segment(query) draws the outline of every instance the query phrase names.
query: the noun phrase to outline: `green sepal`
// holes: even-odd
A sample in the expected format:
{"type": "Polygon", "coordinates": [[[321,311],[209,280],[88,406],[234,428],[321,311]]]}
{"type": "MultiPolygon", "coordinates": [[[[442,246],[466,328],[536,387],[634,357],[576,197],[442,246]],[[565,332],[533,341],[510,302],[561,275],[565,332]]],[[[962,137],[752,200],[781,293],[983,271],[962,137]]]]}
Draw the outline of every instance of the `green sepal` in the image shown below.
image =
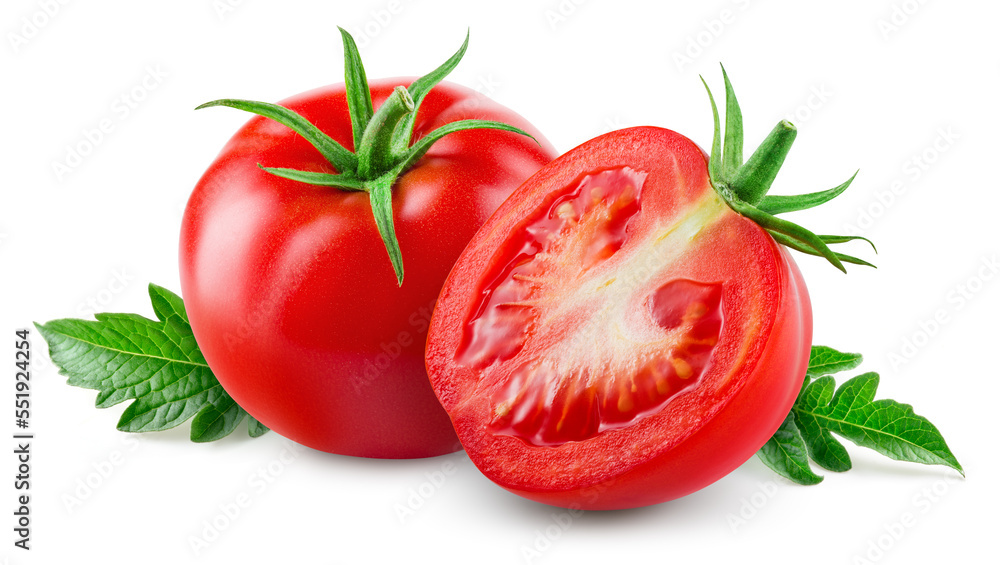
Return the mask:
{"type": "Polygon", "coordinates": [[[455,69],[465,54],[468,47],[470,33],[467,29],[467,35],[461,47],[446,61],[434,70],[412,82],[407,88],[414,104],[414,111],[403,118],[393,133],[393,137],[391,146],[393,155],[402,155],[411,144],[417,111],[425,96],[449,74],[455,69]]]}
{"type": "Polygon", "coordinates": [[[498,122],[472,119],[449,123],[424,135],[410,146],[416,121],[415,115],[425,96],[458,65],[467,50],[469,39],[468,31],[462,46],[446,61],[434,70],[412,82],[408,88],[400,84],[378,109],[374,109],[366,74],[355,42],[348,32],[339,27],[344,45],[345,71],[345,86],[353,134],[354,152],[349,151],[292,110],[270,103],[230,99],[217,100],[197,107],[227,106],[251,112],[278,121],[302,136],[319,150],[338,174],[299,170],[258,164],[261,169],[276,176],[309,184],[369,193],[377,226],[400,285],[403,277],[402,259],[393,227],[391,200],[391,190],[397,178],[417,163],[435,142],[450,133],[471,129],[496,129],[510,131],[530,137],[526,131],[498,122]]]}
{"type": "Polygon", "coordinates": [[[743,129],[742,114],[735,93],[725,69],[720,64],[724,80],[726,95],[726,135],[723,141],[723,150],[721,167],[723,175],[727,178],[735,178],[743,162],[742,158],[743,152],[743,129]]]}
{"type": "Polygon", "coordinates": [[[195,109],[201,109],[214,106],[225,106],[253,113],[271,119],[288,127],[304,138],[319,151],[334,168],[341,173],[352,172],[357,169],[358,163],[355,155],[296,112],[278,105],[269,103],[234,99],[220,99],[200,105],[195,109]]]}
{"type": "Polygon", "coordinates": [[[872,241],[862,236],[849,236],[827,235],[822,235],[817,235],[824,243],[829,244],[847,243],[847,242],[859,240],[868,243],[872,248],[875,253],[878,253],[877,249],[872,241]]]}
{"type": "Polygon", "coordinates": [[[342,174],[337,174],[309,171],[303,171],[295,169],[267,167],[258,164],[258,167],[267,172],[276,176],[296,181],[319,186],[327,186],[334,187],[349,191],[365,191],[366,189],[363,182],[355,178],[342,174]]]}
{"type": "Polygon", "coordinates": [[[844,263],[873,266],[867,261],[831,250],[828,245],[862,239],[875,247],[869,239],[856,236],[837,236],[817,235],[811,231],[790,221],[777,218],[776,214],[806,209],[825,203],[842,193],[853,182],[857,172],[841,185],[825,191],[794,196],[768,196],[767,194],[797,135],[795,127],[787,121],[780,121],[746,162],[742,162],[743,142],[744,137],[742,113],[728,75],[723,66],[722,70],[726,92],[726,107],[725,132],[721,127],[718,107],[711,90],[702,76],[701,79],[709,98],[713,117],[713,139],[708,165],[709,179],[717,194],[736,212],[753,221],[770,233],[778,243],[795,250],[825,258],[842,272],[847,272],[844,263]]]}
{"type": "Polygon", "coordinates": [[[847,272],[840,259],[817,235],[798,225],[783,219],[765,213],[754,207],[739,200],[733,200],[728,203],[736,212],[750,219],[772,234],[779,234],[797,243],[796,250],[809,249],[809,253],[819,255],[825,258],[842,272],[847,272]]]}
{"type": "Polygon", "coordinates": [[[809,209],[825,203],[839,195],[848,188],[858,174],[857,170],[847,181],[836,187],[823,191],[807,194],[790,196],[786,195],[765,195],[757,206],[760,210],[773,215],[809,209]]]}
{"type": "Polygon", "coordinates": [[[415,164],[430,148],[436,142],[445,136],[459,131],[475,129],[494,129],[518,133],[534,140],[534,137],[519,128],[501,122],[473,119],[467,119],[448,123],[426,134],[404,153],[396,167],[404,170],[415,164]]]}
{"type": "Polygon", "coordinates": [[[394,227],[394,218],[392,208],[392,187],[395,177],[387,175],[381,179],[369,183],[368,188],[370,202],[374,218],[396,276],[398,285],[402,285],[404,274],[402,255],[394,227]]]}
{"type": "Polygon", "coordinates": [[[374,113],[370,89],[357,46],[352,36],[345,29],[338,27],[342,37],[344,53],[345,87],[349,112],[351,120],[354,146],[355,152],[360,146],[362,137],[374,113]]]}
{"type": "MultiPolygon", "coordinates": [[[[768,233],[780,244],[800,252],[819,257],[825,257],[821,253],[800,241],[796,240],[781,233],[769,230],[768,233]]],[[[835,257],[843,263],[847,263],[875,268],[875,265],[856,257],[838,252],[832,252],[835,257]]],[[[816,236],[822,238],[823,236],[816,236]]]]}
{"type": "Polygon", "coordinates": [[[722,157],[722,133],[718,109],[712,93],[703,77],[700,77],[709,97],[713,115],[714,129],[711,151],[708,166],[710,180],[716,189],[720,189],[723,182],[722,157]]]}

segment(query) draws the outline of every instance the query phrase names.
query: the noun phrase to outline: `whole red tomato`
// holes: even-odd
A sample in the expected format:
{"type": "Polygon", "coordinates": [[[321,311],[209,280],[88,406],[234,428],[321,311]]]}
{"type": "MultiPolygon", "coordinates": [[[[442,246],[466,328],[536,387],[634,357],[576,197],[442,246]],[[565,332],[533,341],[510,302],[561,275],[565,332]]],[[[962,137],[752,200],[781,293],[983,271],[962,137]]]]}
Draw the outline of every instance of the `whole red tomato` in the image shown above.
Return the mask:
{"type": "Polygon", "coordinates": [[[492,480],[518,495],[557,506],[587,509],[619,509],[654,504],[688,494],[717,480],[747,460],[773,435],[789,411],[803,382],[811,348],[812,314],[803,277],[781,242],[829,258],[835,265],[862,260],[831,252],[826,243],[845,239],[818,236],[770,214],[810,206],[832,198],[847,186],[803,197],[764,197],[795,135],[791,125],[783,122],[744,165],[742,158],[742,125],[727,78],[730,118],[723,157],[716,115],[716,139],[710,159],[690,140],[666,128],[642,127],[615,131],[585,143],[550,163],[522,185],[485,224],[460,257],[443,288],[431,326],[426,359],[432,384],[472,461],[492,480]]]}
{"type": "MultiPolygon", "coordinates": [[[[304,93],[281,102],[345,149],[355,148],[359,163],[355,170],[339,170],[300,132],[311,136],[308,125],[297,119],[299,133],[271,119],[253,117],[227,144],[196,186],[185,212],[181,236],[180,267],[183,295],[194,334],[208,363],[228,393],[254,417],[283,436],[319,450],[364,457],[405,458],[432,456],[461,449],[447,416],[431,390],[423,363],[426,333],[437,294],[455,259],[481,224],[519,184],[556,155],[550,145],[520,116],[465,87],[438,83],[420,99],[398,86],[427,91],[426,77],[418,89],[409,78],[368,82],[360,75],[372,104],[367,116],[359,121],[359,68],[348,56],[347,82],[304,93]],[[403,149],[450,130],[389,181],[385,177],[402,158],[389,137],[410,115],[412,129],[403,149]],[[463,127],[501,127],[497,121],[531,134],[463,127]],[[358,133],[367,120],[385,129],[358,133]],[[401,111],[379,113],[390,99],[401,111]],[[329,182],[336,186],[317,186],[300,181],[329,182]],[[375,149],[368,157],[359,150],[366,146],[375,149]],[[400,256],[407,264],[405,280],[401,269],[400,256]]],[[[221,103],[275,117],[276,106],[249,108],[238,100],[221,103]]],[[[345,49],[357,54],[345,33],[345,49]]],[[[446,73],[438,69],[434,84],[446,73]]]]}

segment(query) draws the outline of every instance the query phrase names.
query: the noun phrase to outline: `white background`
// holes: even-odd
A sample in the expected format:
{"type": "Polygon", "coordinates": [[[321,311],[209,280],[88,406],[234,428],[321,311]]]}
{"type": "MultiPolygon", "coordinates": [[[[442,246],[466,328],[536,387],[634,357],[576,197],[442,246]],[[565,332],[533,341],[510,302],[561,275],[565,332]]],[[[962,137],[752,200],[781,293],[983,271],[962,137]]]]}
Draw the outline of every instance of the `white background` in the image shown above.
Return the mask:
{"type": "MultiPolygon", "coordinates": [[[[722,95],[721,60],[740,95],[750,148],[782,117],[799,125],[799,139],[774,187],[774,194],[807,192],[833,187],[861,168],[853,188],[824,208],[791,217],[823,234],[856,229],[876,242],[878,271],[852,267],[847,277],[811,256],[799,260],[813,297],[817,342],[866,355],[865,368],[882,373],[880,395],[911,403],[939,427],[969,475],[964,481],[948,469],[891,462],[849,445],[856,469],[806,488],[778,479],[755,458],[711,487],[677,501],[639,510],[575,515],[520,499],[491,484],[461,453],[426,460],[382,461],[335,456],[290,446],[274,433],[251,441],[243,429],[214,445],[189,444],[188,426],[139,438],[114,430],[123,407],[94,409],[95,392],[69,387],[48,361],[43,341],[34,335],[31,552],[13,548],[14,455],[1,457],[0,556],[12,564],[85,562],[336,563],[411,561],[434,563],[745,562],[833,564],[974,562],[982,549],[995,557],[997,441],[989,423],[997,396],[998,253],[996,151],[998,72],[997,3],[900,0],[647,2],[556,0],[529,2],[188,0],[180,2],[5,0],[0,11],[3,131],[0,153],[4,174],[0,220],[0,331],[12,366],[14,330],[55,318],[88,316],[93,309],[151,314],[145,287],[151,281],[178,291],[177,242],[183,203],[200,174],[247,115],[234,110],[192,111],[197,104],[224,96],[274,101],[343,77],[338,24],[356,33],[370,77],[423,74],[451,55],[471,28],[469,53],[449,80],[478,89],[527,117],[563,152],[604,131],[641,123],[670,127],[708,147],[712,118],[699,73],[722,95]],[[52,169],[106,119],[112,126],[77,167],[60,176],[52,169]],[[211,524],[222,525],[206,549],[195,553],[190,542],[211,524]],[[122,95],[139,99],[125,113],[122,95]]],[[[13,370],[10,366],[6,402],[13,404],[13,370]]],[[[860,244],[850,251],[872,257],[860,244]]]]}

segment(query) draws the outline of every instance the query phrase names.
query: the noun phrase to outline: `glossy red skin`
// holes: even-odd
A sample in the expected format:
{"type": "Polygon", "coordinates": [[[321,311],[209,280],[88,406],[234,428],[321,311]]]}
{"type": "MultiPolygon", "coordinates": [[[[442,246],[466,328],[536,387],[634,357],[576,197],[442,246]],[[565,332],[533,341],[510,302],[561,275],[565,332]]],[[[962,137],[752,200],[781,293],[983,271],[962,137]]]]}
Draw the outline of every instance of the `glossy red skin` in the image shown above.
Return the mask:
{"type": "Polygon", "coordinates": [[[730,312],[724,331],[738,332],[738,320],[757,320],[758,327],[740,351],[723,337],[707,377],[693,390],[677,396],[662,411],[619,430],[606,431],[584,441],[570,442],[555,448],[531,445],[519,438],[491,433],[488,395],[473,391],[479,378],[473,370],[455,361],[464,325],[477,298],[470,293],[515,225],[541,203],[547,193],[572,183],[580,175],[595,170],[626,165],[649,173],[643,195],[643,215],[671,214],[675,203],[693,200],[711,191],[705,155],[693,142],[669,130],[647,127],[616,131],[585,143],[548,165],[527,181],[488,221],[460,257],[443,288],[431,325],[426,359],[432,384],[453,422],[469,457],[489,478],[507,490],[536,501],[561,507],[603,510],[646,506],[681,497],[711,484],[749,459],[775,432],[792,406],[807,368],[812,332],[811,308],[803,278],[786,250],[757,225],[725,208],[718,223],[698,244],[707,246],[678,271],[697,280],[725,280],[724,305],[730,312]],[[756,296],[753,309],[733,296],[756,296]]]}
{"type": "MultiPolygon", "coordinates": [[[[414,139],[446,123],[469,118],[503,121],[531,133],[539,142],[511,132],[482,129],[451,134],[436,143],[418,164],[398,179],[392,196],[395,225],[405,267],[405,280],[399,288],[365,194],[283,180],[259,169],[257,165],[335,172],[311,145],[283,125],[258,117],[251,119],[227,144],[196,186],[185,212],[181,234],[180,269],[183,296],[197,342],[218,379],[240,406],[279,434],[315,449],[346,455],[383,458],[417,458],[449,453],[461,448],[450,423],[428,384],[423,357],[427,326],[436,296],[455,259],[479,226],[518,185],[556,155],[549,143],[520,116],[465,87],[443,83],[428,93],[418,112],[414,139]]],[[[350,150],[352,135],[343,84],[309,91],[280,103],[298,112],[350,150]]],[[[377,110],[396,85],[409,83],[413,79],[389,79],[370,83],[377,110]]]]}

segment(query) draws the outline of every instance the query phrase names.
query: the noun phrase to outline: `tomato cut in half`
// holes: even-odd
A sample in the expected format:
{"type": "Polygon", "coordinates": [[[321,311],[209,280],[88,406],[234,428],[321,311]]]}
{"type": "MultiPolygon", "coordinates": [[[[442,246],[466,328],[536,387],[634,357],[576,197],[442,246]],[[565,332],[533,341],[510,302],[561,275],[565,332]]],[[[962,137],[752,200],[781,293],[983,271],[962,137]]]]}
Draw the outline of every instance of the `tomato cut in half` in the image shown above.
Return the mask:
{"type": "Polygon", "coordinates": [[[426,359],[432,384],[471,459],[490,479],[512,492],[547,504],[588,509],[628,508],[661,502],[688,494],[719,479],[752,456],[783,422],[801,385],[810,352],[812,323],[809,299],[801,275],[786,250],[756,223],[734,212],[711,187],[705,155],[693,142],[674,132],[651,126],[616,131],[586,143],[543,168],[513,194],[472,240],[444,285],[431,325],[426,359]]]}
{"type": "Polygon", "coordinates": [[[781,121],[744,164],[742,115],[725,71],[727,120],[724,135],[710,90],[716,132],[710,157],[686,137],[664,128],[642,127],[619,130],[586,142],[542,168],[513,193],[471,240],[445,282],[430,324],[426,361],[432,385],[470,458],[486,476],[509,491],[544,503],[578,509],[617,509],[651,505],[689,494],[723,477],[757,452],[782,424],[802,386],[811,350],[812,314],[804,280],[785,247],[823,257],[842,271],[845,263],[871,265],[861,259],[832,251],[828,245],[864,238],[820,235],[774,215],[814,207],[842,193],[855,177],[830,190],[795,196],[766,195],[796,135],[793,125],[781,121]]]}

